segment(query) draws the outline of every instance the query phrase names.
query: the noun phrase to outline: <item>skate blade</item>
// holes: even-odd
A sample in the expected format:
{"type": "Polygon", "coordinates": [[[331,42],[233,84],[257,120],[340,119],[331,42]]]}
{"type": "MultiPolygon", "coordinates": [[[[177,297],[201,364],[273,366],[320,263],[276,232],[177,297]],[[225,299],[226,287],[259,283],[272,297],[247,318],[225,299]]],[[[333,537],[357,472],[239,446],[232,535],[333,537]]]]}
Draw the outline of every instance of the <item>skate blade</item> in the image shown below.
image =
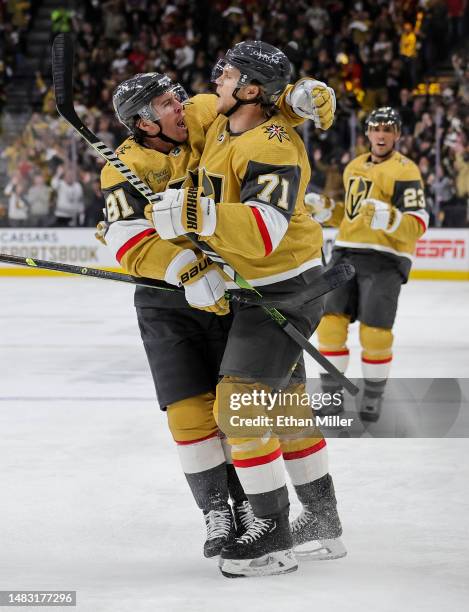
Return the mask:
{"type": "Polygon", "coordinates": [[[293,572],[298,569],[298,564],[294,554],[290,548],[286,550],[273,552],[258,558],[252,559],[226,559],[220,558],[220,570],[223,575],[228,578],[253,577],[275,575],[293,572]]]}
{"type": "Polygon", "coordinates": [[[310,541],[295,547],[294,552],[297,558],[301,560],[323,560],[336,559],[344,557],[347,555],[347,551],[341,539],[339,537],[334,539],[325,539],[313,541],[310,541]]]}

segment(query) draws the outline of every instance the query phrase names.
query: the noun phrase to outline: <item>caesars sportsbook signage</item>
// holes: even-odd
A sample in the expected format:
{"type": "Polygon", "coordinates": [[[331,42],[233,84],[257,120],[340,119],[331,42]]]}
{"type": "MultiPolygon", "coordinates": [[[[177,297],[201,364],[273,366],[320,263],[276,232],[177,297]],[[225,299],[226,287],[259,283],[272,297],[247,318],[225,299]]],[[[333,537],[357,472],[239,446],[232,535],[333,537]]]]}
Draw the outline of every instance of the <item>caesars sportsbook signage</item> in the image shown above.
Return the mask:
{"type": "MultiPolygon", "coordinates": [[[[27,258],[34,258],[85,266],[117,269],[118,265],[106,248],[94,239],[94,228],[0,228],[0,252],[27,258]]],[[[413,267],[413,276],[419,278],[428,278],[469,279],[469,229],[461,229],[431,228],[417,244],[413,267]]],[[[324,231],[324,252],[329,259],[337,231],[326,227],[324,231]]],[[[34,270],[14,268],[5,264],[0,264],[0,274],[26,273],[35,274],[34,270]]]]}

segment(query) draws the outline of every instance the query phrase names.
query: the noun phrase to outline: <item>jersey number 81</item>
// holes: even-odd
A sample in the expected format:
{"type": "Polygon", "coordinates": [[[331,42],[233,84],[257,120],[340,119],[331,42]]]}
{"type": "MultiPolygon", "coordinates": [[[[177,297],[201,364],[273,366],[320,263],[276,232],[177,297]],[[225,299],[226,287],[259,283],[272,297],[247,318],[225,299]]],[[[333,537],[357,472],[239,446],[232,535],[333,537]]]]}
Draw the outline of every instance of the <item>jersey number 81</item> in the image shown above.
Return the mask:
{"type": "Polygon", "coordinates": [[[134,211],[127,201],[124,190],[121,188],[111,193],[107,196],[105,201],[106,205],[107,221],[111,223],[121,218],[126,218],[134,214],[134,211]]]}

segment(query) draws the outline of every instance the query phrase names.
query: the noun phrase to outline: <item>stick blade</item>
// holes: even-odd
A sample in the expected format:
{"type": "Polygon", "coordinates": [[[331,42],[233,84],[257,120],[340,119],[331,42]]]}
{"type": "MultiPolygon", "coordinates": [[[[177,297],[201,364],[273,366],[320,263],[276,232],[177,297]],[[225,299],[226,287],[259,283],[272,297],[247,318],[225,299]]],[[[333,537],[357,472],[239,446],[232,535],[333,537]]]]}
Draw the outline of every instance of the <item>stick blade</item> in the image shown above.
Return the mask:
{"type": "Polygon", "coordinates": [[[70,108],[73,112],[73,72],[74,52],[73,35],[70,33],[60,33],[54,38],[52,49],[52,71],[57,110],[62,116],[64,110],[70,112],[70,108]]]}

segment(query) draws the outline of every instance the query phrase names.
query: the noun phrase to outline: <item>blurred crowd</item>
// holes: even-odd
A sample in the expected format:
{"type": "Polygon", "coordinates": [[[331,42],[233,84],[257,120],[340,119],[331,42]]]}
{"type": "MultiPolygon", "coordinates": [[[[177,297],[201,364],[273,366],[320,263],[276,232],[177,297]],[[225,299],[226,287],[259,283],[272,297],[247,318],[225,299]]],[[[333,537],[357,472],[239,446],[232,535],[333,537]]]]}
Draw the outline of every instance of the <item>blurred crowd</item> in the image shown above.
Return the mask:
{"type": "MultiPolygon", "coordinates": [[[[464,52],[458,52],[468,31],[466,0],[379,0],[369,1],[313,0],[289,2],[285,0],[159,0],[82,0],[51,15],[51,36],[58,31],[74,31],[77,42],[75,65],[75,99],[78,112],[100,139],[115,148],[126,134],[113,115],[112,92],[117,84],[137,72],[164,71],[193,94],[208,91],[212,64],[234,43],[250,38],[260,38],[284,49],[292,63],[295,78],[311,75],[330,84],[336,91],[338,103],[337,119],[332,129],[322,133],[305,124],[302,131],[312,164],[311,188],[337,198],[343,197],[341,171],[353,156],[368,150],[363,131],[364,116],[374,107],[389,104],[399,109],[403,120],[403,134],[398,148],[419,164],[434,213],[433,224],[452,226],[466,226],[469,189],[469,62],[464,52]],[[453,66],[447,80],[434,82],[434,67],[446,61],[453,66]]],[[[53,94],[47,76],[38,74],[33,102],[35,112],[23,134],[4,151],[10,178],[4,197],[4,224],[94,225],[104,206],[99,194],[100,159],[56,116],[53,94]],[[73,205],[66,208],[64,193],[73,205]]]]}
{"type": "Polygon", "coordinates": [[[25,39],[26,33],[30,25],[33,12],[32,3],[28,0],[0,0],[0,113],[5,103],[5,86],[11,78],[16,70],[24,60],[26,49],[25,39]]]}

